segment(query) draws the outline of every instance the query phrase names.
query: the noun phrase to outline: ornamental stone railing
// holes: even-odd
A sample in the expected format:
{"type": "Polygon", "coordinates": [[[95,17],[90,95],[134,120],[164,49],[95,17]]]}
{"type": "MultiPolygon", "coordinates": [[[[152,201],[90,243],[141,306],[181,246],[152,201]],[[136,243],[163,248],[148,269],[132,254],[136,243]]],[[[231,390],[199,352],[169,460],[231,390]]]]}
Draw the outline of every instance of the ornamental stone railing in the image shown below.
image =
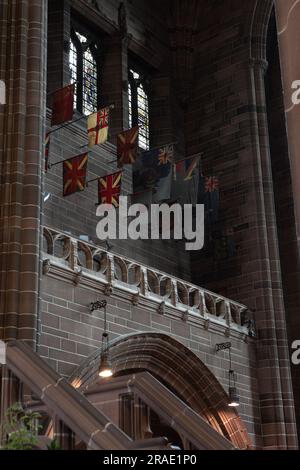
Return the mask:
{"type": "Polygon", "coordinates": [[[44,273],[48,270],[49,265],[55,260],[74,272],[74,283],[79,284],[82,276],[86,273],[93,274],[98,280],[104,284],[104,294],[110,295],[114,287],[122,288],[131,294],[131,300],[133,304],[137,305],[142,297],[157,301],[157,312],[164,314],[165,307],[173,307],[181,310],[184,321],[190,313],[201,317],[206,320],[211,320],[234,328],[255,337],[252,321],[249,317],[249,309],[244,305],[165,273],[158,270],[141,264],[124,256],[109,251],[103,248],[48,227],[44,227],[43,231],[44,273]]]}

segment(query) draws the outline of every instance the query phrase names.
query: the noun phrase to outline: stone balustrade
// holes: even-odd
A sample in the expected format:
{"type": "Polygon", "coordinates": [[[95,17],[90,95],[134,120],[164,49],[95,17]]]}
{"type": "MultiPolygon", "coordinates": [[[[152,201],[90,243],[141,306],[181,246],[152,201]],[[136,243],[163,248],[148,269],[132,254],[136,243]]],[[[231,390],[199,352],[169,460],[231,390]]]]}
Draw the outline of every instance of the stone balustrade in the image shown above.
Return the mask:
{"type": "Polygon", "coordinates": [[[199,316],[206,320],[214,321],[237,329],[251,336],[255,335],[249,328],[249,321],[248,310],[246,306],[217,294],[158,270],[141,264],[124,256],[109,251],[103,248],[48,227],[44,227],[43,235],[44,239],[43,247],[44,257],[44,271],[47,270],[47,264],[55,260],[75,272],[74,281],[80,283],[81,276],[88,273],[93,274],[98,280],[104,284],[104,291],[106,295],[110,295],[114,287],[122,288],[132,293],[132,303],[138,305],[140,297],[147,298],[156,301],[158,313],[164,314],[165,307],[173,307],[182,311],[183,321],[190,313],[199,316]]]}

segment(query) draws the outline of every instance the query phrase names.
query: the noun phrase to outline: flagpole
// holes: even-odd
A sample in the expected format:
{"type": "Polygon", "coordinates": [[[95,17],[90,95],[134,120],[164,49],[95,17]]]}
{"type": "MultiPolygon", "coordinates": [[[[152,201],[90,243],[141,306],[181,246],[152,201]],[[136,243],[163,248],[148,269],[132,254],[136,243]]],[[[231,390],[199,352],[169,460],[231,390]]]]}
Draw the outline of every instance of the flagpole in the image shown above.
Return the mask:
{"type": "Polygon", "coordinates": [[[199,156],[200,157],[205,153],[203,152],[199,152],[201,153],[197,153],[186,157],[175,162],[173,163],[177,164],[189,159],[199,156]]]}
{"type": "Polygon", "coordinates": [[[160,145],[161,146],[154,147],[149,148],[149,150],[141,150],[141,153],[145,153],[155,150],[163,148],[167,146],[169,146],[173,145],[173,146],[178,144],[178,141],[173,141],[175,142],[172,142],[160,145]]]}
{"type": "Polygon", "coordinates": [[[129,194],[128,195],[129,197],[136,196],[146,193],[151,191],[152,192],[154,188],[155,187],[150,187],[152,188],[149,188],[145,190],[129,194]]]}
{"type": "MultiPolygon", "coordinates": [[[[177,142],[173,142],[161,145],[162,146],[156,146],[158,147],[151,148],[148,150],[141,150],[139,147],[139,154],[147,153],[148,152],[162,148],[163,148],[169,145],[171,146],[171,145],[175,146],[174,145],[178,144],[178,140],[177,142]]],[[[113,163],[118,162],[118,159],[114,159],[116,160],[109,161],[108,164],[112,164],[113,163]]],[[[116,135],[115,135],[111,137],[115,137],[116,135]]],[[[124,132],[126,132],[125,130],[124,132]]],[[[120,134],[116,134],[118,135],[120,134]]]]}
{"type": "Polygon", "coordinates": [[[49,135],[61,129],[69,126],[85,118],[87,118],[87,116],[83,115],[85,116],[82,116],[72,121],[66,123],[54,129],[49,131],[48,133],[49,135]]]}
{"type": "MultiPolygon", "coordinates": [[[[111,173],[107,173],[104,175],[102,175],[87,181],[86,183],[86,187],[87,187],[89,183],[99,180],[101,178],[103,178],[107,176],[111,175],[113,174],[111,173]]],[[[124,173],[122,172],[124,171],[120,170],[121,173],[124,173]]],[[[114,174],[119,172],[117,172],[113,173],[114,174]]]]}
{"type": "Polygon", "coordinates": [[[68,87],[69,86],[75,85],[79,83],[83,83],[83,80],[78,80],[74,82],[59,88],[54,90],[54,91],[49,92],[46,96],[47,96],[47,97],[52,95],[61,90],[68,87]]]}
{"type": "Polygon", "coordinates": [[[83,152],[82,154],[76,155],[72,157],[64,159],[54,163],[53,164],[49,163],[49,169],[50,169],[54,166],[56,166],[65,162],[66,161],[71,160],[71,159],[81,155],[87,154],[89,152],[83,152]]]}
{"type": "MultiPolygon", "coordinates": [[[[52,134],[52,133],[57,131],[61,129],[69,126],[85,118],[87,118],[93,114],[97,113],[95,112],[96,113],[91,113],[88,115],[83,115],[80,117],[76,119],[54,129],[49,131],[48,134],[52,134]]],[[[110,108],[108,109],[114,109],[116,105],[112,104],[104,107],[100,109],[110,108]]],[[[89,144],[86,144],[80,147],[81,149],[89,144]]],[[[97,112],[99,112],[98,110],[97,112]]]]}

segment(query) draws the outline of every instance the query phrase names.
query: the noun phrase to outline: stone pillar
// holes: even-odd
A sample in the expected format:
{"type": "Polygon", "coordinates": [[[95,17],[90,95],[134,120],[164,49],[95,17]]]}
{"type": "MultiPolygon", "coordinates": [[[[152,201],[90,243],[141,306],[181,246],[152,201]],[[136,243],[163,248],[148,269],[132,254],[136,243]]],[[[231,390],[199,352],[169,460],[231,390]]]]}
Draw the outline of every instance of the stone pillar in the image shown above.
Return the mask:
{"type": "Polygon", "coordinates": [[[70,25],[71,16],[70,9],[71,9],[69,0],[52,0],[49,2],[48,35],[47,68],[47,91],[48,93],[47,100],[50,107],[52,106],[52,92],[70,83],[69,57],[70,25]]]}
{"type": "Polygon", "coordinates": [[[300,63],[299,59],[300,51],[300,31],[299,27],[300,15],[300,3],[295,0],[276,0],[275,3],[281,67],[283,86],[289,148],[291,171],[294,197],[295,213],[297,229],[298,250],[300,246],[300,135],[299,131],[300,113],[300,104],[294,104],[292,100],[292,95],[296,90],[292,88],[293,82],[297,80],[300,81],[300,63]]]}
{"type": "Polygon", "coordinates": [[[40,233],[41,217],[41,179],[42,175],[45,109],[46,65],[47,1],[33,0],[2,0],[0,4],[0,80],[6,80],[6,105],[0,107],[0,173],[1,177],[0,196],[0,337],[6,341],[14,339],[22,339],[34,347],[36,342],[36,329],[39,306],[40,233]]]}
{"type": "MultiPolygon", "coordinates": [[[[300,12],[300,4],[294,0],[277,0],[275,3],[277,22],[277,27],[282,79],[284,94],[284,104],[288,139],[289,155],[293,194],[294,210],[297,234],[297,248],[295,248],[295,259],[290,258],[289,263],[293,263],[293,268],[289,273],[289,284],[290,298],[293,302],[289,314],[289,323],[290,345],[295,340],[300,339],[300,325],[297,304],[297,292],[299,292],[299,267],[300,229],[300,137],[299,133],[300,111],[299,94],[300,68],[299,58],[300,50],[300,32],[299,28],[300,12]],[[297,91],[297,104],[293,102],[292,95],[297,91]],[[293,82],[298,81],[297,85],[297,89],[293,88],[293,82]]],[[[300,370],[298,365],[292,365],[292,369],[297,421],[298,427],[298,438],[300,443],[300,370]]]]}
{"type": "Polygon", "coordinates": [[[258,262],[258,270],[262,275],[257,285],[256,314],[255,318],[258,332],[257,357],[257,368],[259,388],[264,448],[269,449],[290,449],[297,448],[297,434],[295,420],[293,392],[292,388],[286,324],[286,315],[283,297],[280,261],[276,223],[272,174],[267,121],[264,77],[268,64],[263,60],[251,60],[250,73],[250,84],[252,107],[251,120],[254,164],[253,171],[253,183],[256,189],[256,199],[252,209],[256,211],[259,216],[256,227],[259,245],[258,262]]]}
{"type": "Polygon", "coordinates": [[[113,103],[116,107],[111,111],[110,130],[110,141],[115,144],[117,139],[117,134],[129,127],[128,94],[128,56],[127,52],[128,48],[128,37],[118,32],[101,43],[105,52],[101,72],[101,88],[100,92],[101,100],[101,105],[108,105],[113,103]]]}

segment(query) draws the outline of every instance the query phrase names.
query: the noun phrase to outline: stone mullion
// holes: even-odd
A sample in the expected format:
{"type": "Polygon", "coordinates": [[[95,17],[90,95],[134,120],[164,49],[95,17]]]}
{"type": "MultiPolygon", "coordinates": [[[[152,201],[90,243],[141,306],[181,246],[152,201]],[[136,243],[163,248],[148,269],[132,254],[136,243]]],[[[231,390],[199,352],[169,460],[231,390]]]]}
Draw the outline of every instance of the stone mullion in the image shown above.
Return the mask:
{"type": "Polygon", "coordinates": [[[128,128],[128,92],[127,88],[128,80],[127,50],[128,42],[127,38],[122,38],[120,34],[116,33],[115,35],[105,40],[101,41],[100,46],[102,49],[102,67],[100,71],[101,88],[100,97],[101,106],[108,105],[112,103],[115,105],[115,109],[111,112],[110,127],[110,139],[112,143],[116,143],[117,138],[117,134],[123,130],[128,128]]]}
{"type": "Polygon", "coordinates": [[[272,188],[272,177],[268,136],[267,118],[265,109],[264,80],[265,69],[267,64],[263,61],[253,61],[251,68],[253,103],[256,111],[253,115],[253,132],[256,160],[254,168],[257,194],[257,212],[260,214],[257,227],[260,247],[260,271],[263,275],[263,282],[268,284],[269,288],[264,290],[262,294],[261,305],[257,308],[256,319],[257,328],[259,332],[260,342],[258,346],[258,377],[260,384],[260,392],[263,397],[260,403],[262,416],[263,434],[267,448],[291,448],[295,446],[295,431],[294,427],[295,419],[293,413],[286,420],[287,404],[293,408],[293,399],[291,386],[285,378],[289,370],[289,361],[286,343],[286,327],[284,317],[284,306],[282,296],[279,257],[276,228],[276,220],[272,188]],[[290,424],[290,429],[285,428],[287,420],[290,424]],[[274,285],[279,286],[276,292],[274,285]]]}

